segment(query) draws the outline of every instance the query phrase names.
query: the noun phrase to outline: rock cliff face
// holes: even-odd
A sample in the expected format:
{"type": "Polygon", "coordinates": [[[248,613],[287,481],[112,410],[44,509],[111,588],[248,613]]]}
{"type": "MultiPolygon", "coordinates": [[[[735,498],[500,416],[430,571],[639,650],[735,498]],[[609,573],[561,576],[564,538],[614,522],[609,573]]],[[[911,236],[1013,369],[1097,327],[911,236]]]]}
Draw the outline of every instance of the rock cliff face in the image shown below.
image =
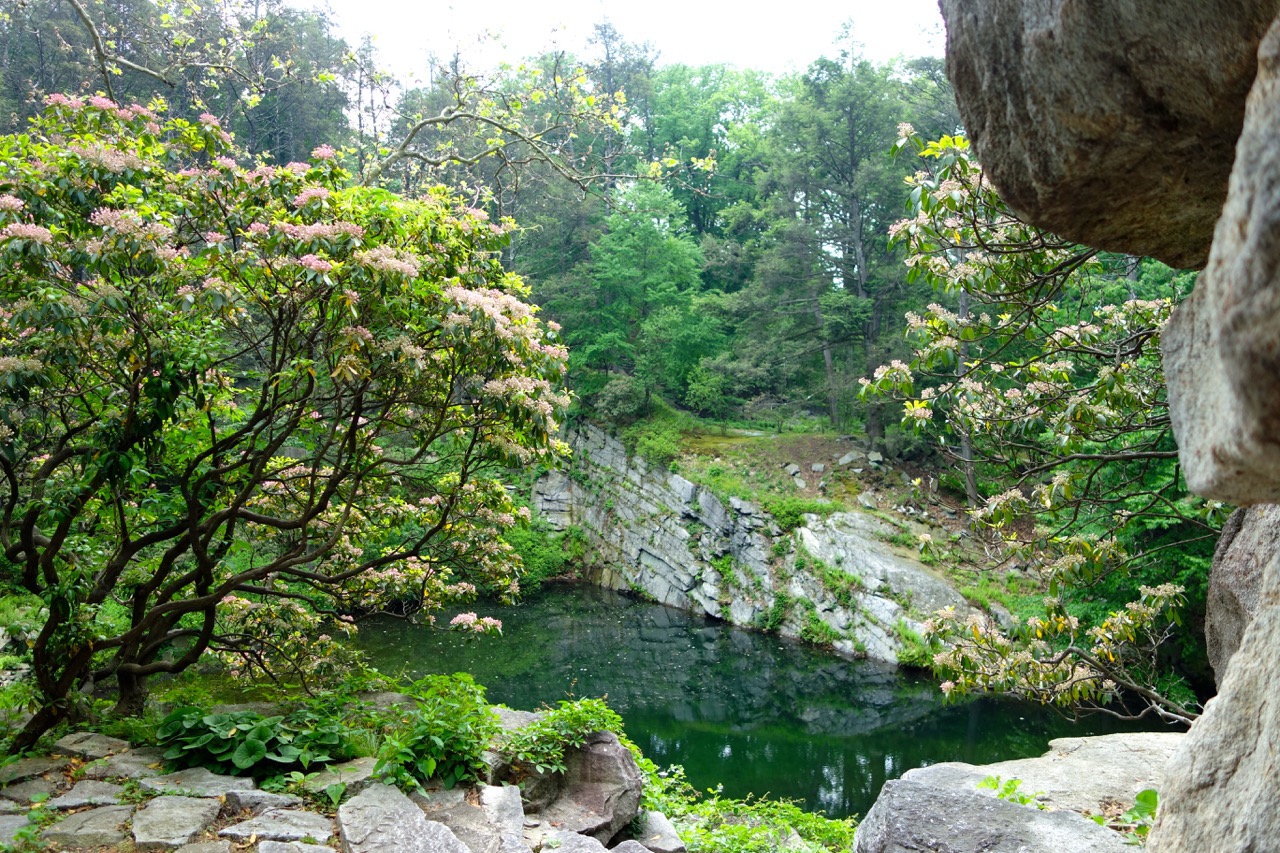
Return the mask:
{"type": "Polygon", "coordinates": [[[892,531],[872,515],[840,513],[820,522],[814,516],[795,535],[803,550],[796,552],[768,515],[748,502],[732,498],[727,505],[710,492],[669,471],[651,468],[640,457],[630,457],[622,443],[589,425],[570,436],[575,458],[570,473],[553,472],[535,485],[534,509],[558,529],[577,524],[586,532],[597,554],[594,580],[609,588],[633,589],[666,605],[707,614],[741,626],[766,627],[783,635],[823,638],[837,651],[896,663],[901,641],[895,628],[900,620],[916,631],[920,626],[913,616],[947,606],[968,607],[962,596],[923,567],[893,554],[880,538],[892,531]]]}
{"type": "MultiPolygon", "coordinates": [[[[1280,28],[1278,0],[1136,0],[1118,4],[1095,0],[940,0],[948,28],[948,67],[979,158],[1014,206],[1037,224],[1091,244],[1129,253],[1153,255],[1177,266],[1207,266],[1190,298],[1176,310],[1162,337],[1171,416],[1184,474],[1192,491],[1238,504],[1274,504],[1280,501],[1280,142],[1280,28]]],[[[1280,657],[1280,540],[1260,528],[1219,551],[1219,575],[1234,566],[1262,577],[1233,579],[1237,592],[1211,605],[1208,622],[1226,626],[1224,650],[1243,627],[1238,649],[1220,676],[1220,691],[1169,762],[1157,826],[1148,847],[1154,853],[1274,850],[1280,837],[1280,793],[1275,784],[1275,744],[1280,742],[1280,657]],[[1247,604],[1257,586],[1256,612],[1246,628],[1247,604]]]]}

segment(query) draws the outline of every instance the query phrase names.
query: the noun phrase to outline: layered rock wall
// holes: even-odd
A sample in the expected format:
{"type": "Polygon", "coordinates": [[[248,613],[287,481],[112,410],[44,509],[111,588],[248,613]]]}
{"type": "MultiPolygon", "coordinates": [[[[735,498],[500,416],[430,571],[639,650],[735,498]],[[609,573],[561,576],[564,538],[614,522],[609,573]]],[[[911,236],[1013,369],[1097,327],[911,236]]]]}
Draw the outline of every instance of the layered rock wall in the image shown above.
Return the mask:
{"type": "Polygon", "coordinates": [[[900,621],[917,631],[921,625],[912,617],[948,605],[968,607],[961,595],[922,566],[893,554],[881,539],[891,530],[871,515],[838,513],[822,521],[813,516],[794,538],[804,549],[798,553],[765,512],[750,503],[734,498],[727,502],[675,473],[650,467],[642,458],[629,456],[623,444],[598,428],[585,426],[570,437],[575,459],[569,471],[548,474],[535,485],[534,510],[555,527],[579,526],[587,534],[596,553],[593,579],[609,588],[632,589],[666,605],[702,613],[742,626],[770,628],[785,636],[824,636],[837,651],[895,663],[901,643],[896,627],[900,621]],[[798,560],[797,553],[815,558],[798,560]]]}

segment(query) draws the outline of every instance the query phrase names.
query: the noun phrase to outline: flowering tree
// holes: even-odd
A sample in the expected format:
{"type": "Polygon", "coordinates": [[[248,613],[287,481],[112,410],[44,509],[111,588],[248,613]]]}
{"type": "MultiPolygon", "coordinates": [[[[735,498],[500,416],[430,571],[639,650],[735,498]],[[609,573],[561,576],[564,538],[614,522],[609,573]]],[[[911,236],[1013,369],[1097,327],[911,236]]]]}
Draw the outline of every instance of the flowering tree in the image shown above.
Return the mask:
{"type": "Polygon", "coordinates": [[[565,451],[556,437],[565,351],[522,299],[526,289],[497,260],[510,230],[438,189],[413,202],[376,188],[352,186],[326,146],[306,164],[248,167],[214,117],[172,121],[144,107],[54,95],[27,135],[0,138],[0,543],[4,578],[45,599],[49,616],[32,649],[40,706],[14,745],[22,749],[74,710],[72,698],[88,681],[116,679],[122,712],[140,708],[147,676],[182,670],[210,649],[266,666],[283,658],[289,635],[315,637],[318,619],[339,623],[381,607],[430,607],[474,593],[464,575],[514,587],[513,556],[495,533],[514,522],[515,510],[496,475],[506,467],[552,459],[565,451]]]}
{"type": "MultiPolygon", "coordinates": [[[[958,677],[956,685],[999,687],[1042,698],[1106,701],[1120,684],[1143,695],[1159,695],[1153,649],[1166,634],[1170,609],[1185,602],[1183,585],[1197,585],[1202,599],[1208,548],[1224,515],[1222,506],[1188,495],[1177,469],[1159,350],[1159,335],[1176,301],[1190,288],[1190,276],[1152,269],[1141,275],[1135,259],[1105,258],[1093,250],[1067,243],[1018,219],[987,181],[962,136],[927,142],[903,125],[896,150],[912,149],[922,157],[921,170],[908,180],[912,216],[892,226],[895,239],[906,245],[910,280],[928,282],[941,297],[923,313],[906,315],[914,358],[878,367],[863,393],[895,395],[904,402],[904,423],[936,434],[960,467],[977,524],[994,536],[995,553],[1043,571],[1055,596],[1060,586],[1112,584],[1111,594],[1139,594],[1140,602],[1098,618],[1092,630],[1131,644],[1125,655],[1091,650],[1076,638],[1086,630],[1053,599],[1046,617],[1020,627],[1021,646],[988,624],[956,623],[954,614],[937,623],[938,635],[958,644],[939,664],[974,677],[958,677]],[[1145,586],[1116,581],[1122,570],[1156,576],[1145,586]],[[978,474],[999,488],[982,495],[978,474]],[[1019,666],[1010,666],[1009,651],[1019,647],[1019,666]]],[[[1182,703],[1153,703],[1151,708],[1184,718],[1192,714],[1182,703]]]]}

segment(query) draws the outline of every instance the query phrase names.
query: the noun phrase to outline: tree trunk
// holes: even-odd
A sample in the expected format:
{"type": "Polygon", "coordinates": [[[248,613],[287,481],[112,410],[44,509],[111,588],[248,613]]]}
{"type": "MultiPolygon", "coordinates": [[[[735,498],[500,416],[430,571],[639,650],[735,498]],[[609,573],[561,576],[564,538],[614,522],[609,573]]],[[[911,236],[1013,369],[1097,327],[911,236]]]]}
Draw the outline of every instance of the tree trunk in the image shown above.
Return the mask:
{"type": "Polygon", "coordinates": [[[112,714],[120,716],[140,716],[144,709],[146,696],[145,683],[145,676],[141,676],[130,673],[117,672],[116,679],[119,689],[118,699],[112,714]]]}
{"type": "Polygon", "coordinates": [[[829,419],[833,428],[838,428],[839,424],[838,413],[838,403],[833,354],[831,346],[826,335],[824,322],[819,301],[814,302],[814,314],[819,334],[822,338],[823,344],[822,348],[827,386],[827,402],[829,419]]]}

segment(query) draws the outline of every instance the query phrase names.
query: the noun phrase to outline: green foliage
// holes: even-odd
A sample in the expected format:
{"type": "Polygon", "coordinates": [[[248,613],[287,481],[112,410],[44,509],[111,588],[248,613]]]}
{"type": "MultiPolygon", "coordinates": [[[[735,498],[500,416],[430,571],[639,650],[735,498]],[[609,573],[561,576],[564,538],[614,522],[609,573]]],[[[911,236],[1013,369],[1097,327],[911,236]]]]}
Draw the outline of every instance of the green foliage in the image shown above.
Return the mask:
{"type": "Polygon", "coordinates": [[[673,767],[660,771],[652,762],[641,757],[637,760],[645,777],[643,808],[661,811],[673,820],[690,853],[769,853],[788,848],[794,830],[811,851],[846,851],[851,849],[857,822],[854,818],[832,820],[803,810],[794,802],[754,798],[739,800],[723,797],[718,790],[700,794],[687,783],[682,767],[673,767]]]}
{"type": "Polygon", "coordinates": [[[502,744],[502,748],[516,763],[539,773],[561,773],[565,770],[564,758],[566,750],[583,745],[589,735],[606,730],[622,735],[622,719],[600,699],[580,699],[575,701],[562,700],[556,708],[544,711],[538,719],[508,734],[502,744]]]}
{"type": "Polygon", "coordinates": [[[789,615],[794,602],[793,598],[787,593],[782,590],[775,593],[774,601],[765,615],[761,628],[768,632],[777,632],[781,627],[789,615]]]}
{"type": "Polygon", "coordinates": [[[586,545],[585,535],[580,528],[573,527],[561,532],[555,532],[545,521],[536,520],[528,524],[515,527],[506,532],[503,537],[520,559],[522,568],[519,577],[521,589],[525,591],[535,591],[547,580],[568,576],[576,573],[584,556],[586,545]]]}
{"type": "Polygon", "coordinates": [[[804,524],[804,514],[814,514],[825,517],[839,510],[840,506],[832,501],[791,496],[769,496],[764,499],[763,507],[773,518],[783,533],[790,533],[804,524]]]}
{"type": "Polygon", "coordinates": [[[274,775],[294,765],[305,769],[313,764],[324,764],[333,760],[328,750],[341,744],[343,727],[339,722],[321,720],[307,712],[267,717],[252,711],[211,714],[195,707],[180,707],[162,720],[156,734],[158,746],[166,747],[164,758],[179,767],[203,767],[216,773],[257,776],[274,775]]]}
{"type": "Polygon", "coordinates": [[[640,380],[629,376],[620,376],[610,380],[591,398],[591,407],[596,418],[609,426],[620,427],[633,423],[648,412],[649,401],[644,385],[640,380]]]}
{"type": "Polygon", "coordinates": [[[832,567],[821,561],[813,558],[812,563],[825,590],[832,595],[841,606],[852,609],[856,607],[856,594],[863,589],[863,583],[860,577],[842,569],[832,567]]]}
{"type": "Polygon", "coordinates": [[[900,666],[927,671],[932,671],[934,665],[933,656],[941,649],[937,643],[926,641],[920,633],[914,630],[903,620],[899,619],[894,626],[894,630],[901,644],[897,652],[897,661],[900,666]]]}
{"type": "Polygon", "coordinates": [[[834,643],[847,638],[839,630],[822,620],[815,610],[809,609],[806,613],[799,632],[800,639],[818,646],[831,647],[834,643]]]}
{"type": "Polygon", "coordinates": [[[1047,809],[1046,805],[1037,799],[1042,793],[1029,793],[1021,790],[1022,780],[1015,778],[1003,779],[997,775],[989,775],[976,784],[978,789],[990,789],[995,791],[997,798],[1021,805],[1032,805],[1041,810],[1047,809]]]}
{"type": "Polygon", "coordinates": [[[484,699],[484,689],[464,672],[450,676],[428,676],[412,684],[408,691],[415,701],[415,711],[406,722],[388,734],[378,757],[374,772],[403,788],[418,790],[428,780],[436,778],[447,788],[482,778],[485,766],[481,757],[499,731],[497,719],[484,699]]]}
{"type": "Polygon", "coordinates": [[[1145,789],[1136,795],[1135,804],[1116,818],[1108,820],[1105,815],[1093,815],[1092,819],[1100,825],[1106,825],[1125,833],[1129,843],[1140,845],[1145,843],[1155,823],[1158,812],[1159,800],[1158,790],[1153,789],[1145,789]]]}

